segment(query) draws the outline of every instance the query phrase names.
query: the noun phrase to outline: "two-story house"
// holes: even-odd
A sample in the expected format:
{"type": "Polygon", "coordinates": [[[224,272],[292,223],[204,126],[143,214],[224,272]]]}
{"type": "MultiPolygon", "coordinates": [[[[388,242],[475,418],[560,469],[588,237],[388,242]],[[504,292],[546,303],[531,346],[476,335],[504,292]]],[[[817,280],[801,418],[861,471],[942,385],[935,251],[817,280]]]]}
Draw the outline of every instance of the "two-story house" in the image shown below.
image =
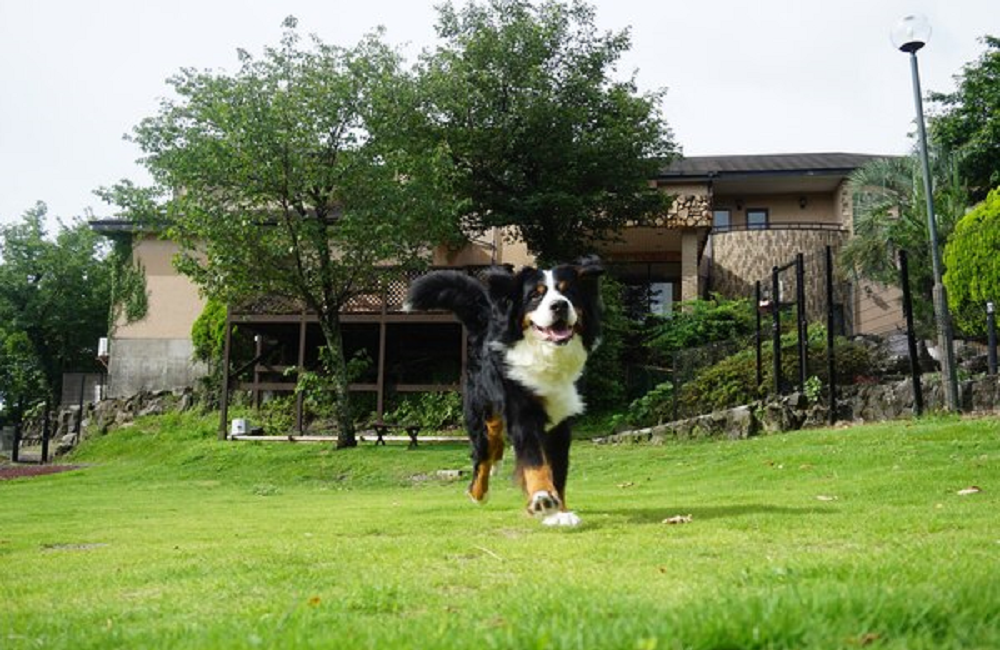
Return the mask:
{"type": "MultiPolygon", "coordinates": [[[[619,241],[599,251],[611,273],[628,285],[647,289],[649,312],[669,315],[675,304],[715,293],[731,297],[751,297],[756,281],[767,279],[773,266],[785,264],[799,253],[811,253],[811,261],[828,245],[836,251],[852,234],[853,208],[846,181],[852,171],[877,156],[839,153],[688,157],[666,166],[652,183],[675,198],[670,210],[650,224],[628,228],[619,241]]],[[[347,354],[365,353],[372,363],[353,389],[375,394],[380,414],[388,392],[457,389],[464,353],[461,328],[450,315],[402,313],[407,278],[398,278],[370,295],[358,297],[343,313],[347,354]]],[[[117,327],[110,341],[108,396],[124,396],[141,390],[174,389],[190,385],[205,369],[191,359],[190,329],[204,304],[195,287],[171,266],[175,244],[136,232],[134,256],[146,271],[150,310],[142,321],[117,327]]],[[[244,336],[252,336],[258,360],[251,379],[240,385],[259,397],[263,392],[288,389],[287,368],[315,365],[321,336],[315,320],[293,303],[277,299],[233,308],[231,318],[244,336]]],[[[478,269],[495,263],[519,266],[533,261],[523,244],[511,243],[499,232],[490,232],[459,251],[435,250],[433,266],[478,269]]],[[[856,290],[841,295],[844,325],[851,333],[866,332],[881,315],[865,302],[865,292],[856,290]]],[[[822,294],[822,269],[810,269],[808,304],[819,305],[822,294]]],[[[91,225],[100,232],[121,231],[121,221],[96,221],[91,225]]],[[[884,318],[898,319],[896,306],[885,303],[884,318]]]]}

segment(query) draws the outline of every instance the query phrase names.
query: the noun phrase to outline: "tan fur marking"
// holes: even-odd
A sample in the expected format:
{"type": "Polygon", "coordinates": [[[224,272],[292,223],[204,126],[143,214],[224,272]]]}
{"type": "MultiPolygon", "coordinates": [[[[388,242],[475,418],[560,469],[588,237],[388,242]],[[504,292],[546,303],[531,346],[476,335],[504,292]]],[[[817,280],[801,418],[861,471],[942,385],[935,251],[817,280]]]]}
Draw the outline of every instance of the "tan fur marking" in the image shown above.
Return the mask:
{"type": "Polygon", "coordinates": [[[502,418],[494,416],[486,421],[487,431],[489,460],[494,463],[502,459],[504,448],[504,440],[503,436],[504,426],[502,418]]]}
{"type": "Polygon", "coordinates": [[[556,492],[553,482],[551,468],[547,465],[543,465],[536,467],[524,467],[522,471],[525,490],[529,496],[541,491],[547,491],[555,496],[556,492]]]}
{"type": "Polygon", "coordinates": [[[489,479],[493,464],[502,459],[504,448],[504,440],[503,435],[504,427],[502,418],[495,416],[486,421],[488,448],[488,458],[481,461],[477,468],[476,474],[469,489],[469,496],[477,501],[483,501],[489,489],[489,479]]]}

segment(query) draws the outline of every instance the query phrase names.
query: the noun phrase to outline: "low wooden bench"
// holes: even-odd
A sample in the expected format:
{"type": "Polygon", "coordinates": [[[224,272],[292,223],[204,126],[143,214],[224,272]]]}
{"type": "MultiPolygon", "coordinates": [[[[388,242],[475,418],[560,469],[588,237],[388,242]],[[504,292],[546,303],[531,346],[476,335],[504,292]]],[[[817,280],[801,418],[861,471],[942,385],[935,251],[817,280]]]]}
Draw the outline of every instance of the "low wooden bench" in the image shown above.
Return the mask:
{"type": "Polygon", "coordinates": [[[420,426],[389,423],[379,421],[373,422],[370,426],[377,436],[374,443],[376,446],[381,445],[386,446],[386,436],[390,431],[397,430],[404,430],[409,438],[408,448],[414,448],[418,446],[417,435],[420,429],[420,426]]]}

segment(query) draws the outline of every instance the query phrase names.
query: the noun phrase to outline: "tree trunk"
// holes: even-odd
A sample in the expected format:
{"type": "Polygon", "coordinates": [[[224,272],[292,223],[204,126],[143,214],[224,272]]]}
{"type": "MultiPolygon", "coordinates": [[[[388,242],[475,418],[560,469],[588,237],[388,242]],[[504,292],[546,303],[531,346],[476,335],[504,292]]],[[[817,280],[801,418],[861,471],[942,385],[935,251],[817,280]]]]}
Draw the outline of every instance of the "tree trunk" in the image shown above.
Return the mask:
{"type": "Polygon", "coordinates": [[[346,360],[344,354],[342,332],[338,312],[334,312],[320,315],[320,324],[325,340],[330,359],[330,365],[329,369],[337,403],[337,414],[338,434],[337,445],[338,449],[358,446],[350,407],[349,380],[346,360]]]}

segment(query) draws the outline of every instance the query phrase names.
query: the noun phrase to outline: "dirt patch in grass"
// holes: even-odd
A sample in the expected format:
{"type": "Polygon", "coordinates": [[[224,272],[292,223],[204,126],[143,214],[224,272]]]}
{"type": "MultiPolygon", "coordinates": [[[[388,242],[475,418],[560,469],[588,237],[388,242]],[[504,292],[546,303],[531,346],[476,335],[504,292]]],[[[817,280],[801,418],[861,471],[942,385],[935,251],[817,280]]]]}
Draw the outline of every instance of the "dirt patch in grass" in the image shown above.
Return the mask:
{"type": "Polygon", "coordinates": [[[80,469],[80,465],[0,465],[0,481],[31,477],[51,474],[80,469]]]}

